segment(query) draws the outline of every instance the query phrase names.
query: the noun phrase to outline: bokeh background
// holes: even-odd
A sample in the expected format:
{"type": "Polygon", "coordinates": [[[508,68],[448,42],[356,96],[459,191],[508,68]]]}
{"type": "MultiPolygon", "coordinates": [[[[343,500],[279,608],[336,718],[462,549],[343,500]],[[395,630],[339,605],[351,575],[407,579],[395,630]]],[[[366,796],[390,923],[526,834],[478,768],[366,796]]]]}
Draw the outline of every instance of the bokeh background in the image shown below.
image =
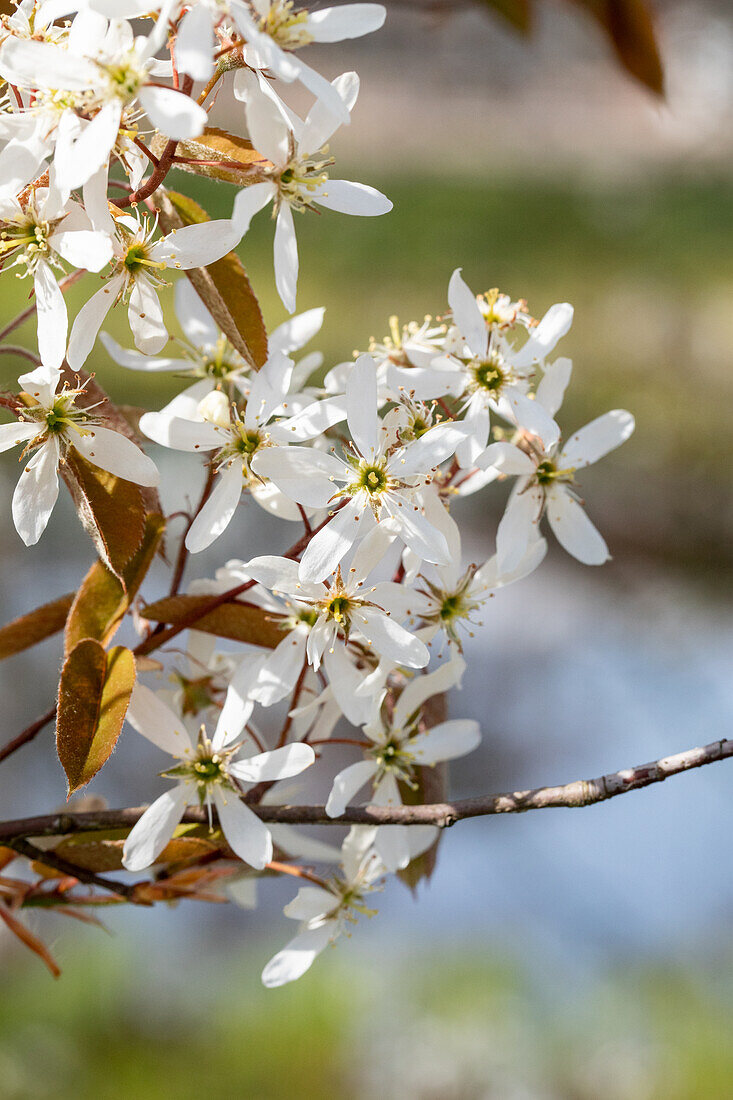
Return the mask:
{"type": "MultiPolygon", "coordinates": [[[[570,5],[543,3],[533,38],[522,40],[489,13],[450,8],[426,16],[411,5],[391,5],[386,29],[370,39],[325,51],[313,63],[330,75],[354,66],[363,80],[352,127],[332,142],[343,175],[379,185],[396,203],[388,218],[302,217],[298,222],[301,262],[299,307],[328,306],[319,346],[329,366],[386,333],[389,314],[418,319],[444,309],[448,277],[458,265],[474,289],[499,286],[541,315],[553,301],[573,301],[577,319],[562,348],[576,367],[561,423],[568,432],[609,407],[626,406],[638,417],[632,442],[582,479],[590,513],[607,537],[615,559],[601,570],[587,569],[554,550],[537,575],[498,596],[467,650],[469,672],[451,713],[478,718],[486,734],[480,753],[452,768],[450,793],[459,796],[596,775],[729,735],[733,707],[731,606],[733,317],[733,24],[727,2],[657,4],[669,95],[661,103],[620,73],[595,26],[570,5]]],[[[0,931],[0,1099],[305,1097],[406,1098],[418,1100],[678,1100],[733,1097],[733,987],[730,765],[721,764],[601,806],[463,823],[445,835],[434,877],[417,894],[391,882],[379,910],[296,986],[269,992],[259,986],[260,967],[293,931],[279,910],[293,889],[267,882],[258,912],[194,905],[110,914],[109,933],[57,919],[31,918],[65,970],[59,981],[0,931]]],[[[8,519],[0,531],[2,621],[77,586],[93,554],[64,500],[39,547],[24,553],[8,519]]],[[[38,814],[64,801],[65,787],[48,729],[0,771],[1,817],[38,814]]],[[[60,657],[57,639],[0,665],[4,740],[50,705],[60,657]]],[[[155,796],[160,758],[129,732],[91,790],[116,806],[155,796]]],[[[235,530],[192,563],[188,577],[205,576],[229,556],[246,557],[278,546],[283,530],[249,507],[235,530]]],[[[271,277],[271,223],[261,215],[240,250],[271,327],[285,319],[271,277]]],[[[93,366],[114,399],[158,408],[181,383],[126,374],[97,347],[93,366]]],[[[470,561],[488,556],[503,498],[501,489],[459,506],[470,561]]],[[[228,215],[234,192],[177,176],[216,217],[228,215]]],[[[4,277],[0,323],[22,308],[28,287],[4,277]]],[[[179,506],[180,465],[158,454],[171,508],[179,506]]],[[[0,465],[0,495],[8,503],[17,470],[9,456],[0,465]]],[[[1,358],[0,387],[11,388],[21,363],[1,358]]],[[[236,126],[236,109],[222,96],[217,121],[236,126]]],[[[122,341],[125,327],[115,318],[109,328],[122,341]]],[[[32,325],[18,333],[31,346],[32,325]]]]}

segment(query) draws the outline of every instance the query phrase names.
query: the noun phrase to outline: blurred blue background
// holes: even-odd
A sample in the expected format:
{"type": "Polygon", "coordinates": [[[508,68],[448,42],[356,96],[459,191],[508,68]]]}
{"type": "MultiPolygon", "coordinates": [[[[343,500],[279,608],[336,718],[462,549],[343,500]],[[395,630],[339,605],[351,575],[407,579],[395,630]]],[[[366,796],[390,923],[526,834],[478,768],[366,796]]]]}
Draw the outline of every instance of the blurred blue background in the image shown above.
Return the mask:
{"type": "MultiPolygon", "coordinates": [[[[449,273],[458,265],[475,289],[499,286],[540,315],[553,301],[572,300],[577,319],[561,350],[575,360],[574,380],[561,419],[566,432],[615,405],[634,411],[638,430],[629,444],[583,478],[583,494],[615,557],[603,570],[589,570],[553,551],[537,575],[497,596],[467,650],[469,671],[450,713],[479,719],[485,734],[481,752],[451,769],[451,793],[457,796],[586,778],[727,736],[732,704],[730,404],[733,393],[733,27],[722,4],[662,4],[659,30],[668,71],[669,99],[661,106],[617,72],[592,26],[564,7],[550,5],[529,44],[479,13],[428,18],[397,9],[379,36],[316,56],[315,65],[335,76],[334,56],[361,72],[362,94],[351,128],[332,142],[343,175],[378,185],[396,201],[390,217],[364,221],[331,215],[298,219],[302,271],[298,307],[328,306],[319,346],[329,366],[386,333],[391,312],[406,320],[443,310],[449,273]]],[[[413,896],[396,882],[378,900],[380,909],[295,987],[266,992],[259,985],[260,967],[293,931],[279,910],[294,892],[287,884],[265,883],[258,912],[195,904],[107,914],[111,935],[57,918],[29,917],[65,970],[55,984],[38,961],[0,933],[0,1097],[304,1097],[537,1100],[733,1097],[733,992],[730,765],[720,764],[600,806],[462,823],[444,835],[435,876],[413,896]]],[[[93,554],[64,499],[39,547],[24,553],[9,520],[0,532],[2,620],[76,587],[93,554]]],[[[65,786],[48,729],[0,769],[1,817],[38,814],[64,802],[65,786]]],[[[0,665],[4,740],[49,707],[61,655],[57,639],[0,665]]],[[[158,793],[160,756],[129,731],[90,790],[115,805],[138,803],[158,793]]],[[[250,505],[213,551],[195,558],[187,577],[208,576],[225,559],[274,550],[290,533],[250,505]]],[[[261,214],[240,251],[271,327],[285,319],[271,283],[271,222],[261,214]]],[[[178,387],[176,380],[133,376],[112,365],[98,345],[93,366],[114,399],[158,408],[178,387]]],[[[457,506],[470,562],[489,555],[504,493],[500,488],[457,506]]],[[[233,190],[209,187],[180,174],[175,185],[196,195],[213,215],[229,213],[233,190]]],[[[180,464],[158,453],[170,510],[180,505],[180,464]]],[[[2,320],[21,307],[28,288],[6,275],[2,320]]],[[[9,503],[17,465],[7,455],[0,468],[0,495],[9,503]]],[[[11,389],[21,364],[2,357],[0,387],[11,389]]],[[[218,122],[236,126],[236,107],[221,97],[218,122]]],[[[149,599],[162,590],[163,575],[145,582],[149,599]]],[[[125,325],[116,317],[109,329],[123,341],[125,325]]],[[[32,326],[18,333],[31,346],[32,326]]]]}

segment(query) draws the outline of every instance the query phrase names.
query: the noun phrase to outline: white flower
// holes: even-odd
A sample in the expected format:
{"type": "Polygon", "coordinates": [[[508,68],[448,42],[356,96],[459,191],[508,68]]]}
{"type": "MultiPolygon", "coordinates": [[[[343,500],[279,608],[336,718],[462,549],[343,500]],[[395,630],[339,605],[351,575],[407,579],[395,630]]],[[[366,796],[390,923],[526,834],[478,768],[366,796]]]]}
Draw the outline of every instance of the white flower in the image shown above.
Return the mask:
{"type": "Polygon", "coordinates": [[[346,387],[347,418],[354,448],[342,458],[304,447],[283,448],[258,456],[253,468],[258,475],[269,477],[283,493],[304,505],[322,509],[339,500],[342,504],[328,524],[311,539],[299,565],[301,581],[318,582],[333,572],[351,546],[381,521],[426,561],[447,562],[449,553],[443,535],[425,518],[417,491],[430,482],[434,468],[451,455],[465,436],[463,424],[439,423],[405,446],[392,447],[389,428],[379,422],[375,364],[368,354],[358,359],[346,387]]]}
{"type": "MultiPolygon", "coordinates": [[[[339,817],[366,783],[372,784],[371,804],[385,806],[402,805],[399,783],[415,788],[417,784],[416,767],[431,766],[469,753],[479,745],[481,736],[478,723],[470,720],[447,720],[421,732],[419,726],[422,706],[432,696],[443,693],[460,682],[465,665],[458,655],[433,672],[415,678],[400,692],[391,715],[382,704],[383,698],[378,699],[370,721],[362,730],[371,743],[364,750],[365,759],[348,766],[336,775],[325,808],[330,817],[339,817]]],[[[407,866],[412,856],[408,835],[413,826],[379,826],[375,840],[375,846],[388,870],[393,871],[407,866]]]]}
{"type": "MultiPolygon", "coordinates": [[[[254,461],[265,449],[274,448],[290,440],[288,421],[269,423],[273,415],[282,407],[293,368],[293,361],[277,350],[262,368],[251,377],[244,412],[220,390],[210,390],[205,382],[197,390],[199,419],[193,420],[174,414],[187,411],[182,401],[189,402],[193,393],[190,389],[176,399],[161,413],[145,413],[141,419],[139,428],[150,438],[164,446],[186,451],[206,452],[215,451],[212,462],[217,475],[214,488],[186,535],[186,546],[193,553],[200,552],[213,543],[229,525],[239,503],[242,491],[246,487],[263,506],[293,520],[301,516],[289,499],[273,504],[270,491],[254,468],[254,461]],[[263,490],[267,492],[268,501],[262,499],[263,490]]],[[[313,432],[317,433],[322,429],[316,424],[313,432]]]]}
{"type": "Polygon", "coordinates": [[[81,309],[72,327],[67,359],[73,370],[85,362],[93,347],[100,328],[109,310],[122,299],[128,306],[128,318],[137,349],[147,354],[157,354],[169,338],[156,288],[166,285],[164,271],[202,267],[214,262],[235,247],[238,237],[231,221],[223,219],[188,226],[172,232],[157,241],[152,240],[155,229],[144,218],[122,215],[116,219],[118,233],[113,243],[116,267],[105,286],[91,297],[81,309]]]}
{"type": "Polygon", "coordinates": [[[567,305],[555,305],[546,315],[521,349],[515,350],[501,332],[506,325],[507,307],[494,314],[495,298],[481,305],[465,283],[458,268],[451,277],[448,296],[455,326],[460,338],[451,354],[436,358],[429,368],[411,369],[392,368],[389,376],[394,386],[402,385],[414,391],[419,399],[428,399],[446,394],[463,398],[464,421],[471,429],[471,435],[456,453],[462,466],[472,466],[488,443],[491,411],[539,436],[549,446],[558,440],[559,430],[552,417],[542,405],[531,399],[529,392],[535,361],[544,359],[569,328],[572,318],[572,308],[567,305]]]}
{"type": "Polygon", "coordinates": [[[483,625],[476,618],[497,590],[525,577],[535,570],[544,559],[548,546],[543,538],[534,538],[517,567],[511,572],[500,572],[496,555],[479,567],[473,564],[464,569],[462,565],[461,540],[458,526],[440,502],[437,491],[433,488],[424,494],[426,516],[444,533],[450,552],[449,564],[433,567],[429,577],[419,570],[421,564],[409,550],[404,552],[403,559],[406,569],[406,581],[414,581],[414,587],[394,585],[393,602],[422,640],[429,642],[441,631],[451,647],[462,650],[461,632],[466,631],[472,638],[474,625],[483,625]]]}
{"type": "Polygon", "coordinates": [[[536,437],[526,437],[523,450],[508,442],[492,443],[478,462],[482,468],[496,468],[501,474],[518,476],[497,533],[497,556],[499,570],[510,572],[516,568],[537,536],[541,518],[545,514],[556,537],[565,550],[584,564],[601,565],[610,557],[605,541],[586,515],[576,489],[575,476],[578,470],[592,464],[627,440],[633,432],[635,424],[633,416],[625,410],[614,410],[596,419],[572,435],[564,446],[556,445],[546,449],[536,437]]]}
{"type": "Polygon", "coordinates": [[[0,426],[0,452],[20,443],[26,444],[23,455],[30,450],[36,451],[22,472],[13,496],[12,513],[16,529],[26,545],[34,545],[45,530],[58,495],[58,467],[72,447],[87,461],[121,478],[147,486],[157,486],[159,477],[155,464],[127,437],[104,426],[86,409],[77,405],[76,400],[84,389],[71,390],[66,386],[59,392],[60,370],[42,367],[19,378],[19,383],[35,403],[18,410],[19,422],[0,426]]]}
{"type": "MultiPolygon", "coordinates": [[[[232,18],[247,43],[243,51],[244,61],[252,68],[271,72],[287,83],[297,80],[307,88],[340,123],[349,124],[349,110],[337,85],[331,84],[292,52],[313,42],[328,43],[359,37],[379,29],[385,21],[386,11],[382,5],[359,3],[311,11],[305,8],[294,10],[293,0],[251,0],[252,13],[240,2],[231,2],[232,18]]],[[[235,94],[242,95],[242,70],[235,79],[235,94]]]]}
{"type": "Polygon", "coordinates": [[[0,201],[0,255],[3,260],[13,258],[11,266],[20,266],[33,277],[37,312],[37,333],[40,358],[47,367],[60,368],[66,351],[68,318],[64,297],[52,268],[63,269],[62,261],[93,272],[99,271],[112,259],[112,244],[107,234],[95,231],[83,208],[75,203],[65,202],[56,188],[47,187],[34,189],[21,204],[14,196],[0,201]]]}
{"type": "Polygon", "coordinates": [[[154,78],[170,74],[170,65],[156,61],[154,55],[167,37],[167,12],[163,13],[149,36],[135,38],[128,22],[117,20],[109,21],[97,13],[85,9],[75,17],[64,45],[15,37],[7,38],[0,48],[0,74],[16,86],[38,92],[42,98],[61,99],[65,105],[57,123],[55,163],[58,187],[68,190],[81,186],[105,164],[116,144],[124,111],[136,103],[146,112],[156,129],[170,137],[181,140],[201,134],[207,120],[206,112],[194,100],[175,89],[156,83],[154,78]],[[89,122],[77,115],[77,111],[92,117],[89,122]]]}
{"type": "MultiPolygon", "coordinates": [[[[193,743],[182,721],[149,688],[136,684],[126,717],[136,730],[179,762],[165,773],[178,783],[149,807],[126,838],[122,861],[129,870],[140,871],[154,862],[170,840],[187,806],[194,800],[217,811],[221,828],[230,847],[241,859],[257,869],[262,869],[272,858],[272,839],[269,831],[253,811],[240,800],[242,785],[278,780],[298,774],[315,761],[313,750],[305,744],[291,744],[272,751],[250,755],[240,755],[243,744],[231,745],[242,733],[252,708],[231,688],[211,739],[202,725],[197,745],[193,743]]],[[[246,745],[248,753],[255,747],[248,738],[246,745]]]]}
{"type": "MultiPolygon", "coordinates": [[[[319,101],[314,105],[303,124],[294,116],[286,117],[276,102],[256,85],[250,89],[246,104],[246,113],[249,135],[254,147],[273,163],[267,171],[269,179],[249,186],[237,194],[232,217],[241,237],[246,233],[254,215],[272,200],[277,214],[274,244],[274,263],[277,288],[285,307],[292,313],[295,309],[298,272],[298,258],[293,213],[307,211],[315,204],[334,210],[356,215],[374,216],[386,213],[392,208],[391,202],[380,192],[369,186],[349,181],[329,179],[327,170],[332,163],[325,146],[338,126],[338,121],[319,101]]],[[[351,110],[354,106],[358,92],[358,78],[355,73],[345,73],[333,82],[351,110]]]]}
{"type": "Polygon", "coordinates": [[[299,934],[269,961],[262,973],[263,984],[268,987],[276,987],[298,979],[309,969],[316,957],[362,915],[373,916],[375,911],[366,907],[366,895],[376,888],[377,881],[387,872],[373,846],[375,830],[368,827],[353,826],[344,841],[342,848],[342,873],[321,885],[302,887],[294,899],[284,909],[285,916],[301,922],[299,934]]]}
{"type": "Polygon", "coordinates": [[[306,659],[317,671],[323,662],[331,690],[346,716],[357,725],[363,722],[376,686],[382,684],[388,670],[397,666],[421,668],[428,664],[429,653],[424,643],[399,624],[401,614],[393,612],[392,599],[394,586],[387,582],[368,585],[369,574],[383,557],[390,540],[386,533],[376,529],[359,548],[344,578],[339,567],[328,583],[304,583],[299,578],[297,562],[273,556],[262,556],[241,564],[243,575],[256,580],[271,592],[286,599],[292,624],[288,642],[270,663],[266,661],[261,672],[265,677],[284,676],[286,668],[291,671],[306,659]],[[354,658],[360,655],[362,669],[354,658]]]}

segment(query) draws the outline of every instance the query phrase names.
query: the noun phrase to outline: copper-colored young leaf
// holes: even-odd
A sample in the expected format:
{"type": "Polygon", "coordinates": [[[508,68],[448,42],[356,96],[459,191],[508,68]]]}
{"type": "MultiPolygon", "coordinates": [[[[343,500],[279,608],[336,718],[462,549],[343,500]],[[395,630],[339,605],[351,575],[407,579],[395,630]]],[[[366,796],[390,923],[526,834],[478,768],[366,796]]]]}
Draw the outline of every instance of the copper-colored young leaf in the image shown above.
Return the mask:
{"type": "Polygon", "coordinates": [[[61,975],[61,970],[53,958],[45,944],[27,928],[12,914],[4,903],[0,900],[0,918],[8,928],[19,940],[42,960],[56,979],[61,975]]]}
{"type": "Polygon", "coordinates": [[[82,787],[94,777],[106,762],[114,748],[121,731],[135,679],[135,661],[132,652],[124,647],[116,647],[106,652],[95,639],[84,639],[71,651],[63,665],[59,687],[57,721],[57,752],[67,777],[70,794],[82,787]]]}
{"type": "Polygon", "coordinates": [[[99,556],[112,572],[121,577],[127,564],[140,547],[144,532],[145,508],[140,486],[117,477],[90,464],[71,448],[61,469],[82,524],[92,540],[99,556]]]}
{"type": "Polygon", "coordinates": [[[121,623],[153,560],[165,527],[165,522],[162,516],[154,514],[145,517],[145,529],[141,545],[122,571],[122,579],[112,572],[99,560],[93,563],[76,594],[66,623],[65,638],[65,651],[67,655],[83,638],[94,638],[106,646],[121,623]]]}
{"type": "MultiPolygon", "coordinates": [[[[270,648],[277,646],[284,636],[278,618],[256,606],[236,601],[232,601],[220,605],[193,622],[196,630],[238,641],[270,648]]],[[[163,599],[143,608],[141,614],[149,620],[176,625],[191,621],[191,617],[211,602],[212,597],[207,595],[181,595],[163,599]]]]}
{"type": "Polygon", "coordinates": [[[525,34],[529,33],[532,25],[532,11],[530,0],[481,0],[501,15],[518,30],[525,34]]]}
{"type": "MultiPolygon", "coordinates": [[[[219,327],[239,353],[255,368],[261,367],[267,359],[268,348],[266,331],[259,304],[236,252],[231,252],[218,261],[205,267],[187,270],[186,274],[219,327]]],[[[166,232],[210,220],[204,209],[187,196],[171,191],[160,195],[159,202],[160,223],[166,232]]]]}
{"type": "Polygon", "coordinates": [[[579,5],[590,13],[600,24],[607,34],[619,61],[628,72],[651,90],[661,96],[664,92],[664,71],[656,36],[653,18],[647,0],[574,0],[579,5]]]}
{"type": "MultiPolygon", "coordinates": [[[[116,830],[108,833],[82,833],[64,838],[54,848],[54,854],[82,869],[96,873],[105,873],[123,869],[122,854],[127,831],[116,830]]],[[[203,826],[178,826],[173,838],[155,860],[155,864],[182,863],[209,855],[222,846],[204,834],[208,832],[203,826]]]]}
{"type": "Polygon", "coordinates": [[[0,661],[31,647],[62,630],[75,597],[75,593],[70,593],[37,608],[0,628],[0,661]]]}
{"type": "MultiPolygon", "coordinates": [[[[271,162],[255,149],[248,140],[216,127],[206,127],[200,136],[178,142],[176,157],[188,158],[189,163],[174,162],[177,169],[235,184],[241,188],[261,177],[262,168],[271,166],[271,162]],[[215,164],[207,163],[213,160],[215,164]]],[[[168,140],[159,134],[153,141],[152,150],[155,155],[161,154],[168,140]]]]}

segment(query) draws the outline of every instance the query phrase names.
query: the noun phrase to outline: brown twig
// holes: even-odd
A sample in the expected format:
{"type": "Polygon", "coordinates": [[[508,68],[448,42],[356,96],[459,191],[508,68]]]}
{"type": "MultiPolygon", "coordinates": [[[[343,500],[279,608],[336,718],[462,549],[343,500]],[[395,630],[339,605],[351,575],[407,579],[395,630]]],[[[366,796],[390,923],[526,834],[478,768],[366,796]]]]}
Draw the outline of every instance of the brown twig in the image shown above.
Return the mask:
{"type": "Polygon", "coordinates": [[[133,901],[135,894],[135,887],[96,874],[75,865],[49,851],[42,850],[21,837],[14,837],[6,842],[7,846],[28,859],[59,871],[86,884],[95,886],[112,892],[133,901]]]}
{"type": "Polygon", "coordinates": [[[18,749],[27,743],[33,740],[38,733],[50,722],[54,719],[56,712],[55,704],[51,709],[35,721],[20,733],[0,750],[0,764],[18,749]]]}
{"type": "MultiPolygon", "coordinates": [[[[733,756],[733,740],[721,740],[649,763],[611,773],[594,779],[575,781],[567,784],[477,797],[450,802],[410,806],[380,806],[350,807],[338,818],[328,817],[323,806],[288,806],[254,805],[249,806],[264,822],[315,825],[383,825],[387,824],[430,825],[446,828],[463,819],[556,807],[571,808],[585,807],[665,780],[671,777],[733,756]]],[[[70,834],[132,827],[145,812],[146,806],[126,809],[79,813],[61,813],[0,823],[0,843],[9,844],[19,838],[70,834]]],[[[206,824],[208,820],[205,809],[191,807],[182,818],[183,823],[206,824]]]]}

